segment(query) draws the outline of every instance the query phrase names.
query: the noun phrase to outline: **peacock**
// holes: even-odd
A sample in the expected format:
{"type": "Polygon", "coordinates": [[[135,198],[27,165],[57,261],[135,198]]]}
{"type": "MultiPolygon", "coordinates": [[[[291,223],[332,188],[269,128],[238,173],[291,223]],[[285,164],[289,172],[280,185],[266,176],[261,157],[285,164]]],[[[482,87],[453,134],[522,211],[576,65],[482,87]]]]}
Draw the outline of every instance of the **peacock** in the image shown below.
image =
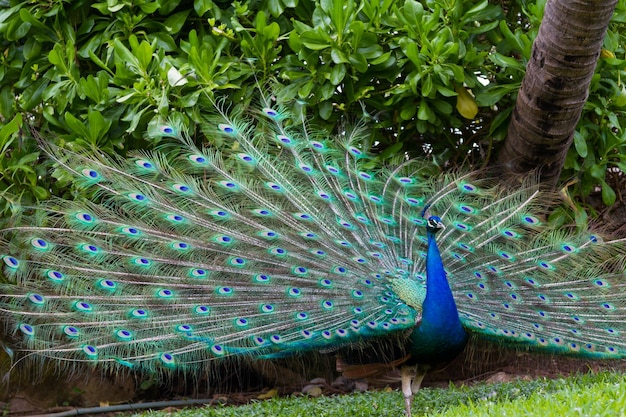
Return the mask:
{"type": "Polygon", "coordinates": [[[145,134],[166,143],[155,151],[138,153],[123,159],[92,150],[66,149],[40,138],[41,147],[84,198],[53,199],[40,206],[25,208],[2,226],[0,250],[4,275],[0,288],[0,311],[14,349],[26,358],[56,361],[63,365],[91,364],[105,371],[128,370],[166,375],[174,370],[194,373],[213,361],[237,358],[249,360],[277,359],[310,351],[363,351],[384,344],[395,347],[407,415],[411,416],[411,403],[426,371],[450,361],[463,350],[470,336],[540,351],[598,359],[626,357],[626,239],[610,239],[581,225],[554,226],[546,220],[560,199],[531,177],[507,185],[484,172],[433,172],[430,161],[405,158],[385,167],[367,150],[367,130],[362,126],[341,129],[336,137],[307,125],[307,121],[263,94],[253,105],[230,107],[219,100],[198,125],[188,126],[179,119],[154,118],[145,134]],[[196,143],[201,130],[206,143],[196,143]]]}

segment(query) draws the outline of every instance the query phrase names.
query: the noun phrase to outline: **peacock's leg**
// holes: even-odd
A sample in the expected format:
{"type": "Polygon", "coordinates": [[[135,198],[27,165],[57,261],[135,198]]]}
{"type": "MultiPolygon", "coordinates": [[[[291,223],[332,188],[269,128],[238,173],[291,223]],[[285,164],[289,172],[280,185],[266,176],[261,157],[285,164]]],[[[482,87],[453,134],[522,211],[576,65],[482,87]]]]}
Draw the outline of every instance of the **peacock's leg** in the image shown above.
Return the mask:
{"type": "Polygon", "coordinates": [[[401,374],[402,390],[405,402],[405,412],[407,417],[411,417],[411,409],[412,401],[414,396],[420,388],[424,377],[426,373],[426,369],[418,365],[412,366],[403,366],[401,369],[401,374]]]}
{"type": "Polygon", "coordinates": [[[405,412],[407,417],[411,417],[411,406],[413,397],[412,386],[412,379],[416,376],[417,366],[403,366],[401,369],[401,376],[402,390],[404,398],[405,404],[405,412]]]}
{"type": "Polygon", "coordinates": [[[416,369],[416,373],[411,384],[411,391],[414,396],[419,390],[421,386],[421,384],[426,374],[426,370],[422,368],[418,365],[416,369]]]}

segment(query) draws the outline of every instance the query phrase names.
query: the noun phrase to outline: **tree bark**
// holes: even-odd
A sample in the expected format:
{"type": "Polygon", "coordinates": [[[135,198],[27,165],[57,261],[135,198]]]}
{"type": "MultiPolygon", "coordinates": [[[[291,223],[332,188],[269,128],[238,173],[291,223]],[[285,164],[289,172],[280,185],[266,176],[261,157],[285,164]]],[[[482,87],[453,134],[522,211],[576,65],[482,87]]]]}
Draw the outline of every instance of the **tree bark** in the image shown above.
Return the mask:
{"type": "Polygon", "coordinates": [[[554,186],[559,178],[566,154],[573,140],[574,132],[588,94],[589,87],[608,26],[618,0],[548,0],[538,35],[534,42],[526,73],[521,85],[504,145],[499,154],[499,162],[509,173],[517,175],[540,169],[541,181],[554,186]]]}

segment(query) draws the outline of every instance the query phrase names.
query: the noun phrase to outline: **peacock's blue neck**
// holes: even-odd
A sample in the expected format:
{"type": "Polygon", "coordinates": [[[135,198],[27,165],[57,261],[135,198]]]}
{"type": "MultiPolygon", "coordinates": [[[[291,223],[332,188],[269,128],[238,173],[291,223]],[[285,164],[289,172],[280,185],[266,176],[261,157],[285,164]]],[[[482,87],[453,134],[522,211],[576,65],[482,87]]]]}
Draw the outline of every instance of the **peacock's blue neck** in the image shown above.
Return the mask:
{"type": "Polygon", "coordinates": [[[422,319],[410,336],[412,357],[414,361],[427,364],[449,361],[462,351],[467,341],[468,336],[461,324],[456,306],[446,275],[435,237],[435,232],[429,228],[427,233],[428,241],[428,248],[426,264],[426,294],[422,307],[422,319]]]}

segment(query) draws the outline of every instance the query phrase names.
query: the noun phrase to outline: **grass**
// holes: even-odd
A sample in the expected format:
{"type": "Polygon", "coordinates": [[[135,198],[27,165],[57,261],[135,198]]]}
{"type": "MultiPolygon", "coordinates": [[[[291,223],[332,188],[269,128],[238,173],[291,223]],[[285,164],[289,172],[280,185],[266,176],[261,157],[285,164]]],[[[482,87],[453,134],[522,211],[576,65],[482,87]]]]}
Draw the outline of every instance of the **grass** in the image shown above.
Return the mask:
{"type": "MultiPolygon", "coordinates": [[[[541,379],[492,384],[482,383],[470,386],[451,386],[447,388],[425,388],[416,395],[413,405],[413,416],[473,417],[478,416],[539,416],[543,417],[580,416],[626,416],[626,376],[618,373],[599,373],[554,380],[541,379]]],[[[243,406],[217,406],[188,409],[177,412],[147,412],[136,416],[151,417],[171,416],[178,417],[295,417],[299,416],[336,417],[362,417],[403,416],[403,400],[400,391],[386,392],[381,391],[319,398],[300,397],[276,398],[243,406]]]]}

